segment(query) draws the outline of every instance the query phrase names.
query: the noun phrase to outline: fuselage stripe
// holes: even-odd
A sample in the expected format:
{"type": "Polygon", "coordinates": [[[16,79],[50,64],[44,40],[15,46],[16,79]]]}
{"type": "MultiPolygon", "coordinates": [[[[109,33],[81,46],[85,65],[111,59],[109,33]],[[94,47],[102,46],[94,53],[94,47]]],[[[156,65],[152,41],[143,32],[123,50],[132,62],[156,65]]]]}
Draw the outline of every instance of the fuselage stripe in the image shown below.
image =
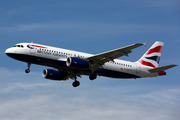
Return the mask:
{"type": "Polygon", "coordinates": [[[48,48],[46,47],[37,45],[33,45],[29,44],[27,46],[35,47],[42,48],[48,48]]]}

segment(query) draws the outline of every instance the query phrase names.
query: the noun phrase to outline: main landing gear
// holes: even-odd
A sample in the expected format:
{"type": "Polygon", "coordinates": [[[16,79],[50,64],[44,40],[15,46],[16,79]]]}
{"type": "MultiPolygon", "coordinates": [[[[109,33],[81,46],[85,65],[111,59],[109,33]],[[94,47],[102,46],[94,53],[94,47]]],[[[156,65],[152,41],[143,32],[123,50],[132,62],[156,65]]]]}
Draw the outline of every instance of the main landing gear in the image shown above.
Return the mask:
{"type": "Polygon", "coordinates": [[[80,82],[76,80],[72,83],[73,87],[78,87],[80,84],[80,82]]]}
{"type": "Polygon", "coordinates": [[[97,75],[93,73],[90,75],[89,74],[89,79],[92,80],[96,79],[97,77],[97,75]]]}
{"type": "Polygon", "coordinates": [[[92,69],[92,74],[89,75],[89,79],[92,80],[96,79],[97,77],[97,76],[94,72],[94,65],[92,61],[92,67],[91,65],[92,69]]]}
{"type": "MultiPolygon", "coordinates": [[[[92,74],[89,75],[89,79],[92,80],[96,79],[97,77],[98,76],[94,73],[93,66],[92,67],[92,74]]],[[[75,77],[75,80],[72,84],[73,87],[77,87],[81,84],[79,83],[81,82],[77,81],[77,77],[75,75],[74,79],[75,77]]]]}
{"type": "Polygon", "coordinates": [[[30,64],[29,62],[27,63],[28,69],[25,70],[26,73],[29,73],[30,71],[31,62],[30,64]]]}
{"type": "MultiPolygon", "coordinates": [[[[75,80],[72,84],[73,87],[78,87],[80,84],[79,80],[78,82],[76,77],[75,76],[75,80]]],[[[89,79],[92,80],[96,79],[97,77],[97,75],[93,73],[94,74],[89,75],[89,79]]]]}
{"type": "Polygon", "coordinates": [[[81,82],[77,81],[77,77],[75,75],[74,78],[75,80],[72,84],[73,87],[77,87],[81,84],[79,83],[81,82]]]}

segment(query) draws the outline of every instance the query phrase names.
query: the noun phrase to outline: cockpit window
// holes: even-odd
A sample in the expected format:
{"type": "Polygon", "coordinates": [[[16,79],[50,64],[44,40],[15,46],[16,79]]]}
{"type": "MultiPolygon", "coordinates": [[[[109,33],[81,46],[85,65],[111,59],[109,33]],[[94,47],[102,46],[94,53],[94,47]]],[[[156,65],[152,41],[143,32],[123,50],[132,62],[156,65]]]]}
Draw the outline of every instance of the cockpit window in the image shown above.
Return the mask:
{"type": "Polygon", "coordinates": [[[23,48],[25,46],[21,45],[16,45],[12,47],[19,47],[23,48]]]}

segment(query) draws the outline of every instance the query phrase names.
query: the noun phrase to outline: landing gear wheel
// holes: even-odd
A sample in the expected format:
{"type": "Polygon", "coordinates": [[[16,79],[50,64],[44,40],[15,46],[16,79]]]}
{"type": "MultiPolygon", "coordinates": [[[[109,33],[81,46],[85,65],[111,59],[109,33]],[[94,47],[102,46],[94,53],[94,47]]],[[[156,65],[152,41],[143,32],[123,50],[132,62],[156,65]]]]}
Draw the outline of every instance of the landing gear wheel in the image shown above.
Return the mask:
{"type": "Polygon", "coordinates": [[[76,80],[72,83],[73,87],[76,87],[80,85],[80,82],[76,80]]]}
{"type": "Polygon", "coordinates": [[[25,70],[26,73],[29,73],[30,71],[30,69],[29,69],[31,65],[31,63],[29,62],[27,62],[28,69],[25,70]]]}
{"type": "Polygon", "coordinates": [[[26,69],[25,72],[28,73],[30,72],[30,69],[26,69]]]}
{"type": "Polygon", "coordinates": [[[93,80],[97,78],[97,75],[95,74],[91,74],[89,77],[90,80],[93,80]]]}

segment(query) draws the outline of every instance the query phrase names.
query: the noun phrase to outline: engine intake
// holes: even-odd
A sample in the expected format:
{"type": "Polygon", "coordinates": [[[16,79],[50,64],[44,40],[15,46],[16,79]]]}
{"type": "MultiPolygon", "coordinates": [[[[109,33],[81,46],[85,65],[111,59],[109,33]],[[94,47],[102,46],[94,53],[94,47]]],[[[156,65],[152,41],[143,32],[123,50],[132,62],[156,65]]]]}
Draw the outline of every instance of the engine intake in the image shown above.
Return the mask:
{"type": "Polygon", "coordinates": [[[44,69],[43,72],[43,74],[42,74],[44,78],[54,80],[66,80],[67,79],[67,75],[65,73],[61,73],[57,70],[51,69],[44,69]]]}
{"type": "Polygon", "coordinates": [[[89,66],[89,62],[83,59],[74,57],[68,57],[66,63],[67,66],[70,67],[74,68],[83,69],[89,68],[90,64],[89,66]]]}

